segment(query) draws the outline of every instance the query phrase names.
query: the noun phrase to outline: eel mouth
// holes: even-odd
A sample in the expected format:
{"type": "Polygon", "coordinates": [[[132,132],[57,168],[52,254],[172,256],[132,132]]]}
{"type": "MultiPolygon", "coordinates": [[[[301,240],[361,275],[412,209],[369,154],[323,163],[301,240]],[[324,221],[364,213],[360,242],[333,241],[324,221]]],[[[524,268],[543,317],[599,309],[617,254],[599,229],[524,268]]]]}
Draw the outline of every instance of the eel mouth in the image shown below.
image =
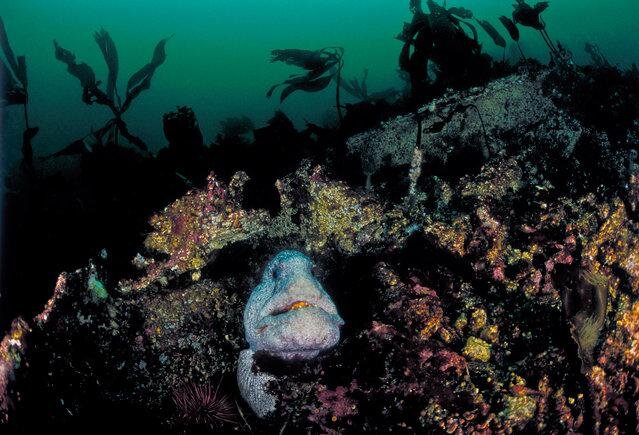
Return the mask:
{"type": "Polygon", "coordinates": [[[287,305],[274,309],[270,314],[271,316],[275,316],[286,313],[292,311],[312,307],[316,306],[304,300],[299,300],[291,303],[287,305]]]}

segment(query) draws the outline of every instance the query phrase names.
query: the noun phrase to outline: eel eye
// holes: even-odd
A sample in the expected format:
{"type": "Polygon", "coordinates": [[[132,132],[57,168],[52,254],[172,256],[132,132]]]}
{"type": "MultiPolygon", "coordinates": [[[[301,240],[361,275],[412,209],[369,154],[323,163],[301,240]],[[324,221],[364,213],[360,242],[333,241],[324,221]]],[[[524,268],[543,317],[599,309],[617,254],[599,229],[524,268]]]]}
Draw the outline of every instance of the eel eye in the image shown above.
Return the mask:
{"type": "Polygon", "coordinates": [[[280,277],[281,271],[281,266],[277,265],[279,266],[274,267],[272,271],[272,277],[273,279],[277,279],[280,277]]]}

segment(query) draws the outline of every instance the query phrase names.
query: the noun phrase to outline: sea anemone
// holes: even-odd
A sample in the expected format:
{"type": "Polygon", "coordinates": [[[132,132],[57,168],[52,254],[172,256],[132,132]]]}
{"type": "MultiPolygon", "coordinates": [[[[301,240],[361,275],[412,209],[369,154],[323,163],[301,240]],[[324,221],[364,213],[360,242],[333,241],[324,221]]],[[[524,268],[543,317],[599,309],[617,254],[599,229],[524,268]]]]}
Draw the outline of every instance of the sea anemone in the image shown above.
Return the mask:
{"type": "Polygon", "coordinates": [[[221,378],[216,388],[213,388],[210,383],[201,384],[190,382],[174,390],[173,395],[173,401],[182,420],[190,424],[217,426],[223,423],[232,423],[236,420],[232,405],[228,397],[219,391],[221,382],[221,378]]]}

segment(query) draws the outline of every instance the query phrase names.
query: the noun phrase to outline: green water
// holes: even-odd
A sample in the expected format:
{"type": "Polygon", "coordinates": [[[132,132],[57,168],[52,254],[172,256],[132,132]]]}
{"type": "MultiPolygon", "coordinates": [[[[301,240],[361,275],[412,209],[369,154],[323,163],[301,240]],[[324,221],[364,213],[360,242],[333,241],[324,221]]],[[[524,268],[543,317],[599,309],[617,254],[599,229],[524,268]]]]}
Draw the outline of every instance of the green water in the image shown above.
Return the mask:
{"type": "MultiPolygon", "coordinates": [[[[154,76],[151,89],[138,98],[125,117],[130,129],[147,142],[153,151],[166,144],[162,133],[161,116],[179,105],[190,105],[196,112],[207,143],[214,139],[221,120],[230,116],[247,115],[259,126],[280,108],[300,126],[305,120],[321,123],[333,116],[334,95],[328,91],[315,94],[296,93],[280,106],[277,99],[265,99],[266,89],[297,71],[285,65],[269,63],[269,51],[275,48],[317,48],[340,45],[346,49],[344,75],[348,78],[369,69],[369,88],[374,91],[391,86],[402,87],[396,71],[401,42],[393,38],[401,31],[403,22],[410,20],[407,0],[327,0],[321,1],[260,0],[230,1],[210,0],[156,1],[18,0],[2,0],[0,10],[15,52],[27,56],[30,84],[30,113],[32,124],[41,127],[33,146],[37,155],[48,154],[102,126],[110,115],[104,107],[83,105],[79,84],[54,57],[52,39],[56,40],[94,68],[99,79],[106,80],[106,67],[91,34],[102,26],[108,30],[117,44],[120,60],[119,84],[122,91],[131,74],[149,61],[155,43],[166,36],[174,35],[167,46],[167,59],[154,76]]],[[[597,43],[611,62],[624,66],[639,60],[639,0],[555,0],[543,15],[550,35],[572,49],[576,62],[587,62],[582,46],[587,40],[597,43]]],[[[21,110],[15,106],[3,111],[3,161],[10,163],[19,158],[22,124],[21,110]]],[[[498,15],[511,15],[511,0],[448,1],[448,6],[462,5],[471,9],[477,18],[490,20],[497,26],[498,15]]],[[[547,62],[547,55],[540,36],[527,29],[522,29],[522,45],[528,54],[547,62]]],[[[485,50],[500,59],[502,52],[481,34],[485,50]]]]}

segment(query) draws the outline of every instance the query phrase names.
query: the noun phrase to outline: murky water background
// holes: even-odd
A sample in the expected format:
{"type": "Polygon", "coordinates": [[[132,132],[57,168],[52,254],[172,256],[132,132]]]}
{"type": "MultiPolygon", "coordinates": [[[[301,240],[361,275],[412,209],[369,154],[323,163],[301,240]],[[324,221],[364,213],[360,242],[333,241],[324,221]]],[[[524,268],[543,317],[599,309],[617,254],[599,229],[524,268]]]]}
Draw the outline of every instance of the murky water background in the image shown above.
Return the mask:
{"type": "MultiPolygon", "coordinates": [[[[276,97],[271,101],[264,97],[267,89],[295,70],[285,65],[269,63],[269,51],[275,48],[316,48],[339,45],[346,49],[344,75],[348,78],[369,69],[369,89],[403,86],[397,75],[397,57],[402,43],[394,38],[401,30],[403,22],[409,20],[408,1],[392,0],[323,0],[249,0],[241,1],[199,0],[171,1],[6,0],[0,3],[0,10],[15,52],[27,56],[30,82],[32,123],[41,128],[34,144],[36,154],[50,153],[102,126],[109,117],[107,108],[82,104],[79,84],[54,57],[52,40],[56,40],[94,68],[99,79],[106,80],[106,67],[92,34],[104,25],[117,44],[120,60],[120,88],[124,87],[130,75],[149,60],[155,43],[163,37],[174,35],[167,46],[167,59],[154,76],[151,89],[139,98],[125,117],[131,130],[141,136],[154,151],[165,145],[160,116],[180,105],[190,105],[196,112],[207,143],[214,139],[221,120],[230,116],[247,115],[258,125],[263,124],[280,106],[276,97]]],[[[578,63],[588,61],[582,46],[587,41],[596,42],[612,63],[624,65],[639,61],[638,24],[639,4],[638,0],[555,0],[544,14],[550,35],[572,50],[578,63]]],[[[314,94],[299,93],[286,101],[281,107],[298,125],[307,120],[319,123],[330,121],[333,116],[333,96],[330,91],[314,94]]],[[[5,168],[19,158],[22,127],[21,109],[15,106],[5,110],[2,147],[5,168]]],[[[512,12],[511,0],[448,1],[448,6],[462,5],[471,9],[477,18],[489,20],[499,27],[497,16],[512,12]]],[[[546,49],[538,35],[529,29],[522,29],[522,44],[528,54],[547,60],[546,49]]],[[[480,31],[486,51],[501,58],[501,51],[480,31]]]]}

